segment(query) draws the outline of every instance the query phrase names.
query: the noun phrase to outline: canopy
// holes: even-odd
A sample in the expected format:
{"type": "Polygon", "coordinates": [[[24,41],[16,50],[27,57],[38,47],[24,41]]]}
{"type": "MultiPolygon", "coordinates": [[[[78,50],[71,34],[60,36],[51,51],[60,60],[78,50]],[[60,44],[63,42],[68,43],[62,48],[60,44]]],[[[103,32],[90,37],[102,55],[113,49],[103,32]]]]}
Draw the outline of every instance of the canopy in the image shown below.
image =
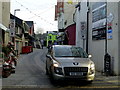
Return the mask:
{"type": "Polygon", "coordinates": [[[0,29],[5,30],[3,31],[9,32],[9,29],[2,24],[0,22],[0,29]]]}

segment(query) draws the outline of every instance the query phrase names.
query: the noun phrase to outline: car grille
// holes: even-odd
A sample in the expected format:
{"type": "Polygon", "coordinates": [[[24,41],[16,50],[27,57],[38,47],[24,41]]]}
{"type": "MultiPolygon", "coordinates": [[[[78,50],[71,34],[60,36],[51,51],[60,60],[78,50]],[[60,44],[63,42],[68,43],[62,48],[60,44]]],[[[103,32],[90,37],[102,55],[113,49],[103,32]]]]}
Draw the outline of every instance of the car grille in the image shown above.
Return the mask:
{"type": "Polygon", "coordinates": [[[83,73],[83,76],[86,76],[88,71],[88,67],[64,67],[64,70],[65,76],[70,76],[70,72],[79,72],[83,73]]]}

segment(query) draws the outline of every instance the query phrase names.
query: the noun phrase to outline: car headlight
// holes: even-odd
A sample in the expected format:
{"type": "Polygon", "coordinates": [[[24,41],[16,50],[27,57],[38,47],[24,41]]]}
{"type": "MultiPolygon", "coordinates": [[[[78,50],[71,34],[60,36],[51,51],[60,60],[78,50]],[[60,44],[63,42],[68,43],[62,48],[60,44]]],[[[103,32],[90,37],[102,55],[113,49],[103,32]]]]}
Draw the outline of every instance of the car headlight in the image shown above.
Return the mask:
{"type": "Polygon", "coordinates": [[[95,69],[95,67],[94,63],[91,63],[90,65],[90,69],[93,70],[95,69]]]}
{"type": "Polygon", "coordinates": [[[53,65],[54,67],[58,67],[60,65],[58,63],[54,63],[53,65]]]}
{"type": "Polygon", "coordinates": [[[57,61],[53,61],[54,72],[57,74],[62,75],[63,75],[62,68],[60,65],[57,61]]]}
{"type": "Polygon", "coordinates": [[[89,73],[90,75],[95,73],[95,65],[96,64],[92,63],[90,65],[90,72],[89,73]]]}
{"type": "Polygon", "coordinates": [[[53,66],[55,67],[59,67],[60,65],[57,61],[53,60],[53,66]]]}

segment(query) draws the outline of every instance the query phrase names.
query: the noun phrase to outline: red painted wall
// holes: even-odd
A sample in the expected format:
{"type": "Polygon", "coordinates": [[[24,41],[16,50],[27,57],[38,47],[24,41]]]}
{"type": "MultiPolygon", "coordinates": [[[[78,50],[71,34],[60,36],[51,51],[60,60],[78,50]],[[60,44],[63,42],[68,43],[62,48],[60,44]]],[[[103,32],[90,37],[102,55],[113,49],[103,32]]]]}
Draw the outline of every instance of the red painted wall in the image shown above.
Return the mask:
{"type": "Polygon", "coordinates": [[[75,45],[76,43],[76,24],[72,24],[74,25],[71,25],[66,28],[66,31],[68,39],[68,45],[75,45]]]}

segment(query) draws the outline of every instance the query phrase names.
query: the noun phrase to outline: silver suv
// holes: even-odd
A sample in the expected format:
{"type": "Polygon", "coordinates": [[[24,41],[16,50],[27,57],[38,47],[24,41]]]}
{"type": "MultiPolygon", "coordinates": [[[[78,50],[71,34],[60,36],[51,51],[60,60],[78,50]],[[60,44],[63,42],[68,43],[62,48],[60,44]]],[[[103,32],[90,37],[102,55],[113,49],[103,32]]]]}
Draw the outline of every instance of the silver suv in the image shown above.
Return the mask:
{"type": "Polygon", "coordinates": [[[95,74],[95,66],[94,62],[90,59],[90,55],[87,54],[82,48],[74,46],[68,45],[53,45],[51,49],[48,52],[46,56],[47,57],[46,60],[46,74],[47,74],[54,80],[61,80],[70,79],[85,80],[89,82],[92,82],[94,80],[95,74]]]}

